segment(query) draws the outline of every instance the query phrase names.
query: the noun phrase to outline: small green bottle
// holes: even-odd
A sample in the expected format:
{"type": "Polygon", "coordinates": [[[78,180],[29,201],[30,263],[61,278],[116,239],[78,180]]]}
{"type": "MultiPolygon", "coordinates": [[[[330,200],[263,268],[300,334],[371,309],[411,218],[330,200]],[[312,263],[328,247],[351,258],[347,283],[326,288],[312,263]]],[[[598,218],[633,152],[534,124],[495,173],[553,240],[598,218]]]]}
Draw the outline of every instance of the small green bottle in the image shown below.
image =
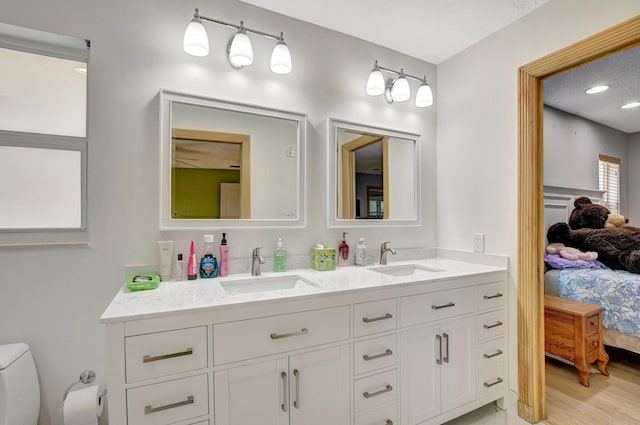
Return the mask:
{"type": "Polygon", "coordinates": [[[286,262],[286,258],[287,254],[285,249],[283,245],[282,238],[278,238],[278,241],[276,245],[276,249],[274,251],[274,272],[285,272],[287,269],[286,262]]]}

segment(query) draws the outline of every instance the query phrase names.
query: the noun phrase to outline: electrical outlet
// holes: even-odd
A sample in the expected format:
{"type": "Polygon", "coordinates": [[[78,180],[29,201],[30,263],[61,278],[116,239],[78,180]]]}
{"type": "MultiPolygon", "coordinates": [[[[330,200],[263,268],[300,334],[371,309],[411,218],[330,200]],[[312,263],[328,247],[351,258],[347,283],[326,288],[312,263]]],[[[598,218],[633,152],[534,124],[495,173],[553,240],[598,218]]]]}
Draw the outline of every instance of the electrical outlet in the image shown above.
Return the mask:
{"type": "Polygon", "coordinates": [[[484,253],[484,234],[480,233],[474,233],[473,236],[473,251],[477,253],[484,253]]]}

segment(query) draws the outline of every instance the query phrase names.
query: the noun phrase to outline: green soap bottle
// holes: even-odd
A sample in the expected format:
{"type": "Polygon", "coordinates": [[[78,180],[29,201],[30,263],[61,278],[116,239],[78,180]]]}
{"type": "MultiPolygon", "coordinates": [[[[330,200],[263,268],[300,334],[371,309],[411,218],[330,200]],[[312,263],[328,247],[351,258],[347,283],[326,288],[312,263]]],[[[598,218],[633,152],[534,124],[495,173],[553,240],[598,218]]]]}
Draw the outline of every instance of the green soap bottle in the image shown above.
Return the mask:
{"type": "Polygon", "coordinates": [[[274,251],[274,272],[285,272],[287,269],[286,262],[286,258],[287,254],[285,249],[283,245],[282,238],[278,238],[278,241],[276,245],[276,249],[274,251]]]}

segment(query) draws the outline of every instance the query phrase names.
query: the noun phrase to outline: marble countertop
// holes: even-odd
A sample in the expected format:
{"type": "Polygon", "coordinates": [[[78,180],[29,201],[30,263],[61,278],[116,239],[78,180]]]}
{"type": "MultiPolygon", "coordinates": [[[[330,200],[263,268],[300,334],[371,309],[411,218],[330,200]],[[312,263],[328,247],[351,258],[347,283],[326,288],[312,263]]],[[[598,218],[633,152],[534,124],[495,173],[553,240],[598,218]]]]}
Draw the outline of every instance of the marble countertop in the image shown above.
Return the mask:
{"type": "Polygon", "coordinates": [[[176,281],[162,282],[156,290],[131,292],[125,284],[115,296],[100,318],[101,322],[105,323],[152,318],[193,310],[213,309],[228,306],[260,302],[361,290],[390,286],[450,279],[474,275],[505,271],[507,268],[441,258],[430,258],[419,260],[389,262],[388,267],[408,265],[416,265],[439,270],[410,276],[391,276],[371,270],[383,266],[371,266],[363,267],[353,266],[341,267],[334,271],[318,271],[311,269],[290,270],[284,273],[266,272],[257,278],[245,273],[211,279],[198,279],[191,281],[176,281]],[[224,289],[222,285],[234,281],[242,283],[248,279],[266,279],[286,276],[299,276],[311,282],[313,285],[297,285],[291,289],[233,293],[224,289]]]}

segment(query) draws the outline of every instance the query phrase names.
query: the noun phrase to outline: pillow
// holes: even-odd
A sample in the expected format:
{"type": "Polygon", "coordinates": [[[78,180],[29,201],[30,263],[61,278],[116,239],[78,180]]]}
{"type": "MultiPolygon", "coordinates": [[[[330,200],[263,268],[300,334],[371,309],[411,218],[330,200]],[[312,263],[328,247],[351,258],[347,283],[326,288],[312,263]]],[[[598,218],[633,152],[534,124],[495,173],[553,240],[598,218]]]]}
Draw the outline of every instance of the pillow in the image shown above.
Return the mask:
{"type": "Polygon", "coordinates": [[[603,264],[597,261],[589,261],[577,259],[578,260],[569,260],[562,257],[558,254],[552,254],[545,252],[544,255],[544,261],[551,267],[557,269],[584,268],[598,269],[604,268],[603,264]]]}

